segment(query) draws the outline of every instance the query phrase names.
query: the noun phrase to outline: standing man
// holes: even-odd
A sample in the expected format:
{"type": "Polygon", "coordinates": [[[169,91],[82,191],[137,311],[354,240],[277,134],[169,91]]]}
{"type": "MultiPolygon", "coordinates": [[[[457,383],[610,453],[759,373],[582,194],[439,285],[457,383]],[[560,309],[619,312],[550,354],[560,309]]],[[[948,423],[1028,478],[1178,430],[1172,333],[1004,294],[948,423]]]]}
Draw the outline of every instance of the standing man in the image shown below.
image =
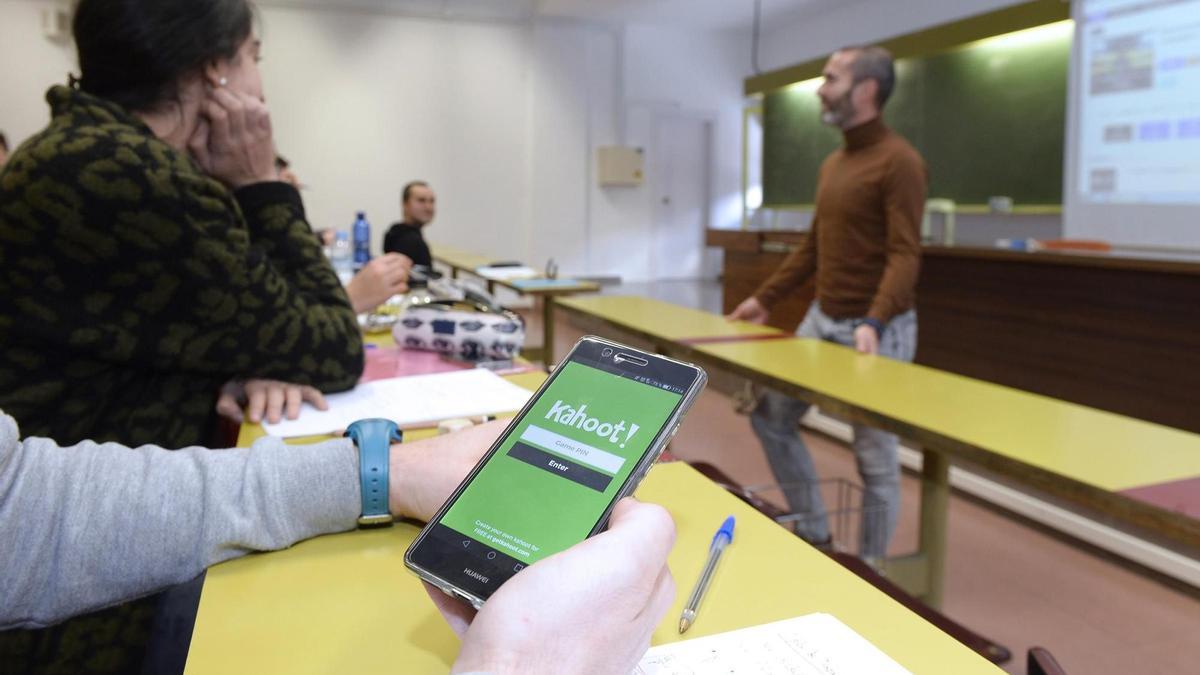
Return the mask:
{"type": "MultiPolygon", "coordinates": [[[[800,336],[826,340],[855,348],[859,353],[912,361],[916,350],[917,320],[913,302],[920,258],[919,227],[926,195],[927,173],[923,159],[907,141],[890,130],[879,117],[895,83],[893,59],[885,49],[872,46],[843,48],[832,55],[823,70],[824,82],[818,90],[822,121],[843,131],[844,145],[824,160],[819,173],[815,208],[809,237],[753,295],[740,304],[729,318],[765,323],[771,306],[815,274],[817,296],[796,333],[800,336]]],[[[805,516],[797,525],[797,533],[814,544],[828,544],[830,533],[812,459],[798,432],[799,421],[809,405],[768,390],[750,417],[777,480],[789,486],[784,492],[792,510],[805,516]]],[[[864,487],[860,556],[877,566],[883,560],[897,520],[900,499],[897,437],[892,434],[855,423],[853,448],[864,487]]]]}
{"type": "Polygon", "coordinates": [[[392,225],[385,236],[383,248],[386,253],[394,252],[403,254],[412,260],[413,265],[432,268],[432,259],[430,250],[422,235],[422,228],[427,225],[434,219],[436,210],[436,195],[425,181],[413,181],[404,186],[402,194],[402,221],[392,225]]]}

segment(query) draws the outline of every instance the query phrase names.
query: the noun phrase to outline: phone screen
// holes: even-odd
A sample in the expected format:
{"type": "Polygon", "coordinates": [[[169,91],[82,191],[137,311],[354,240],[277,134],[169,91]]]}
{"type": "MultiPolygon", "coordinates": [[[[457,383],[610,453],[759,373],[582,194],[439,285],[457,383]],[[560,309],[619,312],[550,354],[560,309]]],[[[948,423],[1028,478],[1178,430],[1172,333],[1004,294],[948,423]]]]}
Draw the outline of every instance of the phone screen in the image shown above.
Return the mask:
{"type": "Polygon", "coordinates": [[[576,352],[555,373],[547,388],[502,439],[498,447],[441,518],[428,527],[423,548],[438,550],[438,555],[414,555],[414,563],[460,575],[465,588],[485,598],[513,573],[586,539],[676,411],[692,383],[669,375],[686,369],[694,382],[696,370],[666,361],[679,369],[652,368],[630,370],[607,359],[593,358],[576,352]]]}

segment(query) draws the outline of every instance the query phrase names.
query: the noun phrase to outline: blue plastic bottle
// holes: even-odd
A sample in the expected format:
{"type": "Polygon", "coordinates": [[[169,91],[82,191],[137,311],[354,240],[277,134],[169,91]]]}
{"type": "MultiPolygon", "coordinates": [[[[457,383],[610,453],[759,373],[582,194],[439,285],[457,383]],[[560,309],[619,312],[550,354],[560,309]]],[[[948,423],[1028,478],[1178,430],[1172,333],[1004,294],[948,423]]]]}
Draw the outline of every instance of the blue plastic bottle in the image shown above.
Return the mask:
{"type": "Polygon", "coordinates": [[[353,226],[354,262],[355,271],[359,270],[369,262],[371,258],[370,253],[370,226],[365,216],[365,212],[358,212],[356,220],[353,226]]]}

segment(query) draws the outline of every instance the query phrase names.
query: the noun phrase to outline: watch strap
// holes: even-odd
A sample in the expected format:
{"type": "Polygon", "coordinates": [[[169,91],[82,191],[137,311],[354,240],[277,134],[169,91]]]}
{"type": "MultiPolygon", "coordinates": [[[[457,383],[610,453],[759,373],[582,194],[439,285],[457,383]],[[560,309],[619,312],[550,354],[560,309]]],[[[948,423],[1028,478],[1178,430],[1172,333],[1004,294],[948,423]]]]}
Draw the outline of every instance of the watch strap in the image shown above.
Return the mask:
{"type": "Polygon", "coordinates": [[[392,515],[388,509],[390,445],[394,442],[402,442],[403,435],[396,423],[390,420],[374,418],[356,421],[347,428],[345,435],[353,440],[359,450],[362,511],[357,523],[361,526],[379,526],[392,524],[392,515]]]}

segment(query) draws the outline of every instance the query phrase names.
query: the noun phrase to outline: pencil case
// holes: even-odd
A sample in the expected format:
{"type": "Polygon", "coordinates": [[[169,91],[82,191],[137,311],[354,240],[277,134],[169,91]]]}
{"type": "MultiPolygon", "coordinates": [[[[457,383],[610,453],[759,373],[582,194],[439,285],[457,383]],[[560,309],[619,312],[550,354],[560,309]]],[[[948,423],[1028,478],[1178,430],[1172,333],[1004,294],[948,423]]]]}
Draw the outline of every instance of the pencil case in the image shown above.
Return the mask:
{"type": "Polygon", "coordinates": [[[409,304],[392,329],[396,343],[406,349],[430,350],[470,361],[490,359],[511,359],[518,356],[524,343],[525,335],[524,319],[513,312],[466,301],[444,300],[430,300],[409,304]]]}

